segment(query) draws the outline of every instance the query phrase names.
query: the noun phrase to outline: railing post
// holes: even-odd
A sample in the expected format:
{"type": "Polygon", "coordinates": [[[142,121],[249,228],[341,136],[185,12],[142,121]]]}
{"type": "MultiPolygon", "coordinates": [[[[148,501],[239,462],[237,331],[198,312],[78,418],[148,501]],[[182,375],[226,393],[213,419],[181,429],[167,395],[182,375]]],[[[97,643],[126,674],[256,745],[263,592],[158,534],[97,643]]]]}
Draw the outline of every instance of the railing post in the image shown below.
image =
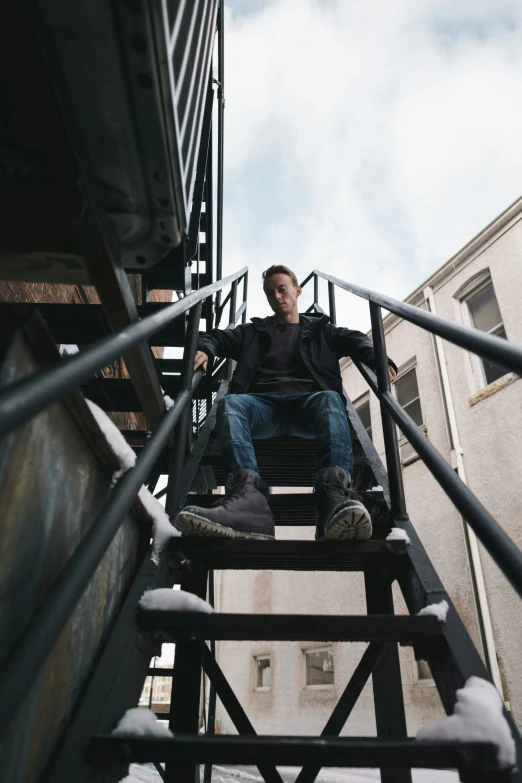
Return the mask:
{"type": "MultiPolygon", "coordinates": [[[[392,518],[407,518],[405,498],[396,428],[394,423],[386,408],[381,401],[380,405],[388,475],[389,481],[392,518]]],[[[375,357],[376,373],[377,377],[379,394],[389,391],[390,387],[388,365],[381,307],[370,301],[370,310],[375,357]]]]}
{"type": "Polygon", "coordinates": [[[328,282],[329,309],[330,318],[332,323],[336,325],[336,312],[335,291],[335,287],[333,283],[329,281],[328,282]]]}
{"type": "MultiPolygon", "coordinates": [[[[171,449],[165,509],[170,516],[174,516],[178,512],[181,500],[179,496],[181,470],[184,462],[185,449],[190,423],[192,419],[192,406],[189,402],[176,430],[175,438],[171,449]]],[[[194,360],[201,316],[202,302],[200,301],[191,308],[187,326],[180,385],[180,391],[190,391],[192,381],[194,360]]]]}
{"type": "MultiPolygon", "coordinates": [[[[217,150],[218,154],[217,169],[217,198],[216,247],[216,279],[220,280],[222,276],[222,253],[223,231],[223,192],[224,170],[224,109],[225,105],[224,90],[224,0],[220,0],[218,15],[218,139],[217,150]]],[[[216,293],[216,306],[219,307],[221,300],[221,290],[216,293]]]]}
{"type": "MultiPolygon", "coordinates": [[[[248,289],[248,271],[247,271],[244,276],[243,281],[244,279],[243,292],[243,302],[246,306],[247,301],[248,289]]],[[[246,318],[247,314],[246,307],[242,315],[242,323],[246,323],[246,318]]]]}
{"type": "MultiPolygon", "coordinates": [[[[209,701],[207,723],[207,735],[215,735],[216,715],[216,704],[217,700],[216,689],[209,679],[209,701]]],[[[211,606],[215,608],[214,571],[209,569],[208,576],[208,600],[211,606]]],[[[211,783],[213,764],[207,763],[204,768],[204,778],[203,783],[211,783]]],[[[215,647],[215,641],[211,640],[210,645],[211,653],[214,659],[216,654],[215,647]]]]}
{"type": "Polygon", "coordinates": [[[319,296],[319,279],[317,275],[318,274],[314,274],[314,305],[318,304],[319,296]]]}
{"type": "MultiPolygon", "coordinates": [[[[229,315],[229,324],[234,324],[235,322],[237,306],[237,294],[238,280],[234,280],[231,286],[230,304],[229,315]]],[[[228,358],[226,365],[225,375],[225,379],[230,379],[232,374],[233,368],[232,360],[228,358]]]]}

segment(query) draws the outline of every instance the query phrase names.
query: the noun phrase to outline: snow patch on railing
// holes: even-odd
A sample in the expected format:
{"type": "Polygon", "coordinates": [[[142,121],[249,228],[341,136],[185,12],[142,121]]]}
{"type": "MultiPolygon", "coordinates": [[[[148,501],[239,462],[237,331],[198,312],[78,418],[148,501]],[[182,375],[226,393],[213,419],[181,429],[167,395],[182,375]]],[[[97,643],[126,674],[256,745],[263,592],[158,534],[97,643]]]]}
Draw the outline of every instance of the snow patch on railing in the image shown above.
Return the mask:
{"type": "Polygon", "coordinates": [[[148,514],[151,518],[153,526],[153,535],[152,560],[157,566],[159,563],[159,557],[161,553],[166,547],[170,539],[176,537],[181,537],[181,533],[171,524],[169,517],[161,503],[152,494],[144,485],[139,492],[138,496],[148,514]]]}
{"type": "Polygon", "coordinates": [[[502,700],[495,687],[487,681],[473,675],[467,681],[463,689],[458,690],[454,714],[432,725],[424,727],[416,734],[416,740],[446,740],[491,742],[497,746],[497,759],[501,769],[508,769],[514,766],[516,762],[515,743],[508,724],[503,714],[502,700]]]}
{"type": "MultiPolygon", "coordinates": [[[[153,532],[152,561],[158,566],[160,553],[164,550],[171,538],[181,536],[180,532],[171,524],[168,516],[163,506],[150,492],[143,484],[138,494],[139,499],[152,522],[153,532]]],[[[102,410],[94,403],[87,399],[86,401],[109,446],[120,463],[120,469],[113,473],[111,486],[136,464],[136,455],[125,439],[118,428],[102,410]]]]}
{"type": "Polygon", "coordinates": [[[401,540],[406,542],[406,544],[411,545],[411,541],[407,533],[402,529],[397,527],[393,527],[390,532],[386,538],[387,541],[401,541],[401,540]]]}
{"type": "Polygon", "coordinates": [[[117,480],[133,467],[136,461],[136,455],[125,439],[118,428],[110,419],[103,410],[90,400],[86,399],[87,404],[97,423],[104,435],[107,443],[120,463],[120,468],[112,475],[112,487],[117,480]]]}
{"type": "Polygon", "coordinates": [[[132,708],[126,712],[112,733],[113,736],[128,737],[147,737],[156,736],[160,737],[173,736],[169,729],[161,723],[151,711],[145,708],[132,708]]]}
{"type": "Polygon", "coordinates": [[[169,588],[160,588],[153,590],[149,590],[144,593],[139,603],[139,608],[143,610],[168,611],[191,612],[200,612],[210,614],[214,611],[211,605],[194,594],[181,590],[176,590],[169,588]]]}
{"type": "Polygon", "coordinates": [[[418,616],[425,615],[433,615],[437,617],[440,622],[445,622],[449,608],[449,604],[445,599],[437,603],[431,604],[425,607],[418,612],[418,616]]]}

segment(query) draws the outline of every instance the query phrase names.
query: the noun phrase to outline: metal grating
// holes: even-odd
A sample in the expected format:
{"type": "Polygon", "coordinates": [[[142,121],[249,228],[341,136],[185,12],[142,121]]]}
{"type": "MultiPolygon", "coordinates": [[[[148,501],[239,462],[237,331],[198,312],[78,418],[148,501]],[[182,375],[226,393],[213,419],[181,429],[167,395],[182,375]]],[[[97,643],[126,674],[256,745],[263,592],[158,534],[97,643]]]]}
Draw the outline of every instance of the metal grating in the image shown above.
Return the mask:
{"type": "Polygon", "coordinates": [[[166,54],[168,65],[175,135],[176,152],[173,156],[173,165],[178,167],[177,174],[181,187],[184,215],[184,225],[188,225],[196,171],[197,155],[201,137],[206,91],[208,87],[218,5],[217,0],[162,0],[166,54]]]}
{"type": "Polygon", "coordinates": [[[168,546],[175,563],[190,561],[200,567],[227,570],[255,570],[332,571],[373,572],[382,570],[395,558],[398,565],[406,551],[404,542],[369,541],[365,542],[325,541],[320,542],[283,540],[279,541],[258,541],[221,539],[187,539],[173,538],[168,546]]]}

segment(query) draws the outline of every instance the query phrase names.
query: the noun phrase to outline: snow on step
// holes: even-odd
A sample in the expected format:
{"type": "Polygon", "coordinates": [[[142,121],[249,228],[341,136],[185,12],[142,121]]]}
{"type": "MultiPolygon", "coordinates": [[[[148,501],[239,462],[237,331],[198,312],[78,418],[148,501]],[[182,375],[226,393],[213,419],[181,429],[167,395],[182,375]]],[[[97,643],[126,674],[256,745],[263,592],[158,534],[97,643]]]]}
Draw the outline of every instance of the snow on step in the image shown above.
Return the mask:
{"type": "Polygon", "coordinates": [[[146,591],[140,600],[139,604],[139,608],[143,610],[168,611],[191,612],[200,612],[210,614],[214,611],[211,605],[194,594],[181,590],[175,590],[168,588],[158,588],[158,589],[146,591]]]}
{"type": "Polygon", "coordinates": [[[427,615],[433,615],[437,617],[440,622],[445,622],[449,608],[448,602],[445,599],[440,602],[428,605],[418,612],[418,616],[427,615]]]}
{"type": "Polygon", "coordinates": [[[393,527],[390,532],[386,538],[387,541],[405,541],[407,545],[411,545],[411,541],[407,533],[402,529],[397,527],[393,527]]]}
{"type": "Polygon", "coordinates": [[[174,405],[174,402],[171,397],[165,394],[163,396],[166,408],[166,410],[170,410],[174,405]]]}
{"type": "Polygon", "coordinates": [[[424,727],[416,734],[416,740],[443,740],[482,741],[494,743],[497,747],[497,757],[499,765],[502,769],[508,769],[514,766],[516,762],[515,743],[508,724],[504,717],[502,700],[495,687],[487,681],[473,675],[467,681],[463,689],[458,690],[454,714],[432,725],[424,727]]]}
{"type": "Polygon", "coordinates": [[[168,728],[158,721],[156,717],[150,710],[142,708],[132,708],[126,712],[112,733],[113,736],[126,737],[160,737],[173,736],[168,728]]]}
{"type": "MultiPolygon", "coordinates": [[[[118,428],[102,410],[94,403],[87,399],[86,401],[109,446],[120,463],[120,469],[113,474],[112,485],[136,464],[136,455],[125,439],[118,428]]],[[[162,504],[152,495],[146,487],[142,486],[138,494],[140,500],[151,519],[153,527],[153,536],[152,561],[158,566],[160,553],[164,550],[169,540],[174,537],[180,537],[181,533],[171,524],[162,504]]],[[[172,399],[165,397],[167,407],[171,407],[172,399]]]]}

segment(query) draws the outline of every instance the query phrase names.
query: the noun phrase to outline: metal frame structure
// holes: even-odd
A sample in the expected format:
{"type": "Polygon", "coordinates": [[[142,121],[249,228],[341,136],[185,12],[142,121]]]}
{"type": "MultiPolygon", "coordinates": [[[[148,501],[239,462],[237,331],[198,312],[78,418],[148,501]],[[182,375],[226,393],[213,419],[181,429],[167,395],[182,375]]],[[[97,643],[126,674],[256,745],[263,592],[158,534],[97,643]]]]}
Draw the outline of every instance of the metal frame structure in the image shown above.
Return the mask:
{"type": "Polygon", "coordinates": [[[357,367],[381,403],[381,412],[390,486],[392,516],[397,519],[407,518],[406,507],[399,452],[394,421],[408,438],[434,477],[474,531],[498,566],[522,598],[522,554],[511,540],[481,503],[423,435],[415,423],[391,394],[381,307],[465,349],[503,365],[512,371],[522,375],[522,349],[506,340],[452,322],[424,310],[367,289],[348,283],[314,269],[301,286],[314,279],[314,302],[309,309],[324,313],[318,302],[318,279],[322,278],[328,281],[330,301],[330,317],[335,324],[334,285],[369,300],[377,369],[376,375],[362,363],[356,362],[357,367]]]}
{"type": "MultiPolygon", "coordinates": [[[[479,502],[448,468],[389,393],[381,307],[520,373],[522,351],[515,346],[314,270],[302,285],[314,280],[314,310],[320,314],[319,278],[327,279],[330,317],[336,321],[335,285],[370,301],[378,373],[359,367],[380,400],[389,477],[350,402],[346,406],[353,434],[356,485],[371,511],[377,538],[366,542],[172,540],[158,567],[140,551],[134,577],[56,748],[52,751],[42,778],[47,783],[95,781],[97,767],[104,783],[117,783],[129,761],[150,760],[167,783],[196,783],[200,763],[205,763],[205,783],[210,783],[213,762],[256,764],[267,783],[282,783],[275,765],[304,764],[298,783],[313,783],[323,765],[381,767],[382,783],[411,783],[411,766],[456,767],[465,783],[522,783],[521,772],[500,770],[491,743],[417,742],[408,738],[397,643],[412,646],[417,657],[428,661],[446,712],[453,711],[457,691],[470,675],[490,677],[423,548],[407,515],[394,421],[401,428],[517,590],[522,593],[522,556],[479,502]],[[252,639],[368,641],[368,646],[319,738],[259,737],[216,661],[215,640],[252,639]],[[261,569],[355,571],[364,573],[367,616],[239,615],[136,611],[143,590],[180,584],[182,588],[214,603],[214,569],[261,569]],[[177,641],[169,721],[174,737],[138,739],[107,734],[138,697],[159,643],[177,641]],[[373,683],[377,738],[338,737],[371,674],[373,683]],[[240,737],[214,737],[217,696],[229,713],[240,737]],[[203,671],[211,683],[206,734],[198,737],[203,671]],[[430,616],[415,616],[421,608],[444,598],[450,607],[445,624],[430,616]],[[397,579],[412,617],[394,616],[392,584],[397,579]],[[405,530],[412,545],[384,540],[392,524],[405,530]]],[[[166,511],[175,516],[190,491],[201,504],[212,502],[207,490],[218,475],[218,455],[212,437],[219,400],[228,390],[234,362],[217,362],[206,374],[192,371],[201,318],[209,329],[219,325],[228,309],[228,327],[246,321],[247,267],[222,279],[224,68],[223,1],[131,0],[71,9],[61,0],[13,5],[10,12],[17,46],[7,50],[14,59],[14,93],[22,84],[16,57],[28,53],[36,82],[45,92],[62,146],[51,189],[59,208],[44,215],[35,231],[38,243],[50,239],[43,229],[58,226],[56,237],[68,236],[51,267],[39,243],[29,265],[13,231],[9,258],[0,257],[0,271],[16,269],[18,280],[95,283],[102,303],[80,311],[93,327],[79,353],[5,387],[0,393],[0,438],[13,432],[122,355],[128,358],[135,395],[146,417],[147,431],[125,431],[128,442],[140,450],[135,466],[124,475],[2,663],[0,678],[0,738],[4,738],[38,675],[144,483],[154,492],[160,475],[167,473],[166,511]],[[119,191],[113,184],[124,179],[96,156],[95,138],[130,175],[119,191]],[[149,345],[183,345],[183,359],[153,359],[149,345]],[[149,289],[177,290],[179,302],[157,306],[147,301],[149,289]],[[142,305],[135,304],[124,273],[130,269],[142,272],[142,305]],[[217,112],[210,64],[216,28],[218,33],[217,112]],[[67,180],[81,210],[67,212],[67,198],[54,186],[67,180]],[[212,139],[214,112],[217,116],[217,180],[214,184],[212,139]],[[176,396],[173,407],[166,412],[160,382],[176,396]],[[243,282],[242,302],[238,308],[239,282],[243,282]],[[84,75],[83,93],[74,78],[84,75]]],[[[255,444],[273,483],[313,481],[314,446],[293,438],[255,444]]],[[[309,496],[270,497],[277,524],[315,525],[309,496]]],[[[69,304],[41,308],[66,330],[73,322],[69,304]]],[[[22,127],[32,129],[31,101],[25,95],[19,106],[22,127]]],[[[522,741],[507,713],[519,756],[522,760],[522,741]]]]}

